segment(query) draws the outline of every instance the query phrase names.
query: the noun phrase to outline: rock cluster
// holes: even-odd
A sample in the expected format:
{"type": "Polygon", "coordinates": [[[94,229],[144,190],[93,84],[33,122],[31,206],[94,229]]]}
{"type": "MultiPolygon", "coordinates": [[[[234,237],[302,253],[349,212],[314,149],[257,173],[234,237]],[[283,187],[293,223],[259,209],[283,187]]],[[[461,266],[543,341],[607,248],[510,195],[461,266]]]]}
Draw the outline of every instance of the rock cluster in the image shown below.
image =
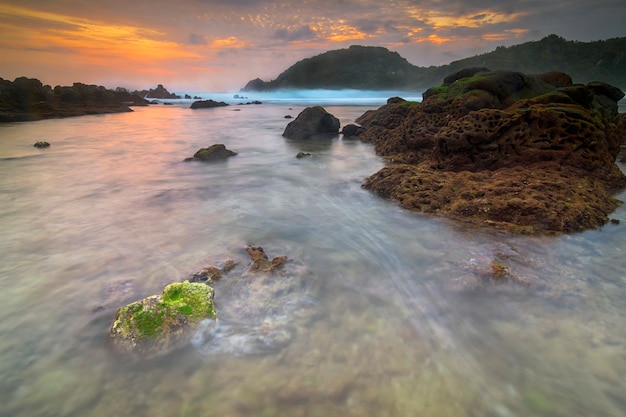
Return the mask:
{"type": "Polygon", "coordinates": [[[137,91],[136,90],[134,94],[147,98],[152,99],[179,99],[182,97],[174,93],[170,93],[162,84],[158,84],[156,88],[157,89],[153,89],[137,91]]]}
{"type": "Polygon", "coordinates": [[[19,77],[12,82],[0,78],[0,122],[8,122],[31,121],[45,119],[120,112],[131,112],[130,106],[143,106],[149,103],[144,99],[123,89],[110,90],[100,86],[75,83],[71,86],[57,86],[53,88],[48,85],[43,85],[39,80],[23,77],[19,77]]]}
{"type": "MultiPolygon", "coordinates": [[[[248,322],[246,335],[232,335],[239,345],[245,337],[253,345],[265,350],[284,347],[292,339],[292,331],[288,328],[293,315],[302,320],[312,316],[314,309],[307,293],[307,275],[297,263],[291,262],[287,268],[287,256],[278,256],[270,260],[262,247],[245,246],[250,262],[239,277],[231,272],[241,263],[230,258],[215,265],[209,265],[182,282],[177,282],[167,285],[160,295],[152,295],[118,309],[109,332],[109,339],[116,351],[143,357],[152,357],[166,354],[189,343],[192,338],[207,338],[206,343],[210,345],[220,342],[210,340],[219,324],[215,322],[217,314],[214,304],[214,286],[220,285],[220,318],[227,321],[231,319],[243,323],[248,322]]],[[[227,325],[221,332],[223,337],[228,330],[227,325]]]]}
{"type": "Polygon", "coordinates": [[[618,89],[600,81],[577,86],[567,74],[556,72],[534,75],[506,71],[490,72],[481,67],[461,71],[446,78],[443,85],[426,91],[420,104],[395,98],[379,109],[365,113],[357,121],[365,131],[359,132],[359,139],[375,144],[377,153],[387,158],[389,165],[370,177],[363,186],[383,196],[395,200],[408,209],[463,219],[477,224],[494,226],[520,233],[554,233],[579,231],[604,225],[619,202],[611,196],[626,185],[626,179],[614,162],[624,136],[624,125],[618,114],[616,102],[625,95],[618,89]]]}

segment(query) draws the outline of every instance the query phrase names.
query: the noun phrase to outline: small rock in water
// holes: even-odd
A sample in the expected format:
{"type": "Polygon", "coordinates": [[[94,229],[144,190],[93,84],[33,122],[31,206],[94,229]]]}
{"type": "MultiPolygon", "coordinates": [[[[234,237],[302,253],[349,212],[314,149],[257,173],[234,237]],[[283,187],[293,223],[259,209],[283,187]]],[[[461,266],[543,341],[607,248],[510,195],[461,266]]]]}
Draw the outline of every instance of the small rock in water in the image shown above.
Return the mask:
{"type": "Polygon", "coordinates": [[[49,143],[45,141],[37,141],[33,146],[37,148],[46,148],[50,146],[50,143],[49,143]]]}
{"type": "Polygon", "coordinates": [[[215,144],[205,148],[201,148],[195,153],[193,157],[187,158],[183,161],[198,161],[209,162],[221,160],[224,160],[232,156],[236,156],[237,153],[228,149],[222,144],[215,144]]]}

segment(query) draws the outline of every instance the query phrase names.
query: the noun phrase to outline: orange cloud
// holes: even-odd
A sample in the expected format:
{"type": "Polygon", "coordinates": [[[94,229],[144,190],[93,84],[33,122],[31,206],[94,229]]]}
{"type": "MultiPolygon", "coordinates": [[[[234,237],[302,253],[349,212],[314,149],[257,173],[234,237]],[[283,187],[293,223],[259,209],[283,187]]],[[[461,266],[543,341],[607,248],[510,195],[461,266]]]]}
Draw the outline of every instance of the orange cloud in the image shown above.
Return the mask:
{"type": "Polygon", "coordinates": [[[234,49],[253,46],[251,44],[245,41],[241,40],[233,36],[227,38],[217,39],[213,40],[210,44],[211,47],[216,48],[234,48],[234,49]]]}
{"type": "Polygon", "coordinates": [[[5,31],[12,28],[20,33],[19,38],[14,37],[10,40],[19,42],[10,44],[8,39],[0,44],[0,48],[25,48],[43,51],[53,51],[76,54],[82,60],[93,63],[108,62],[121,58],[130,61],[146,61],[188,58],[195,58],[199,56],[184,49],[177,43],[165,40],[163,33],[149,29],[123,25],[118,25],[65,15],[58,14],[5,5],[0,5],[0,16],[10,17],[11,22],[18,22],[18,24],[4,24],[5,31]]]}
{"type": "Polygon", "coordinates": [[[500,41],[505,40],[509,37],[506,34],[502,33],[487,33],[489,34],[484,34],[482,35],[482,39],[488,41],[500,41]]]}
{"type": "Polygon", "coordinates": [[[334,24],[329,27],[329,34],[324,37],[331,42],[339,42],[355,40],[361,40],[366,38],[365,34],[354,27],[346,24],[346,21],[340,20],[334,24]]]}
{"type": "Polygon", "coordinates": [[[407,9],[407,15],[417,20],[423,21],[435,29],[458,27],[465,27],[478,28],[489,24],[508,23],[517,20],[527,13],[500,13],[489,10],[483,10],[476,13],[461,15],[455,15],[445,14],[431,10],[412,7],[407,9]]]}

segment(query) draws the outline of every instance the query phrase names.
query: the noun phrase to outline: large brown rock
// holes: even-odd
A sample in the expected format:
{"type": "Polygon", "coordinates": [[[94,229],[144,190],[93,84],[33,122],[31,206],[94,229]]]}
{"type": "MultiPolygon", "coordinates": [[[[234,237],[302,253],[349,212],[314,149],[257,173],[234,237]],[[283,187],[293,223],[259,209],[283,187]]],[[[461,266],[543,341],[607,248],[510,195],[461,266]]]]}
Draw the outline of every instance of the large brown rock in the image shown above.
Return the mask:
{"type": "Polygon", "coordinates": [[[291,139],[307,139],[318,136],[328,137],[339,133],[340,123],[336,117],[329,113],[322,106],[306,107],[297,117],[297,118],[288,124],[283,133],[283,137],[291,139]]]}
{"type": "Polygon", "coordinates": [[[591,83],[586,86],[572,84],[568,75],[556,72],[538,75],[504,72],[476,72],[468,78],[451,78],[450,84],[428,90],[422,103],[391,103],[356,119],[365,130],[358,138],[375,145],[377,153],[386,157],[391,164],[367,180],[364,186],[413,210],[443,215],[524,233],[552,233],[577,231],[600,226],[608,221],[608,215],[620,204],[611,195],[626,185],[626,179],[614,162],[625,134],[622,122],[618,116],[616,100],[624,96],[617,88],[601,83],[591,83]]]}

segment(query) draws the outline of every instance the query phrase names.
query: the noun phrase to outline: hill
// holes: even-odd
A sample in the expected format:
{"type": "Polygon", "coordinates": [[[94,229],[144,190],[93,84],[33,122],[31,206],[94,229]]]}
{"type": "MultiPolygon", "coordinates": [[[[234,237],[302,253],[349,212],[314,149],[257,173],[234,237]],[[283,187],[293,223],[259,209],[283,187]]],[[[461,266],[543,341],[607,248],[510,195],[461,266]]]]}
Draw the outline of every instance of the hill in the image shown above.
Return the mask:
{"type": "Polygon", "coordinates": [[[508,70],[529,73],[542,73],[552,71],[561,71],[570,75],[576,84],[599,80],[626,90],[626,37],[590,42],[569,41],[556,35],[550,35],[542,39],[509,47],[500,46],[491,52],[455,61],[443,66],[419,67],[411,64],[397,53],[381,47],[352,46],[347,49],[330,51],[298,62],[279,75],[277,79],[267,82],[257,79],[249,82],[241,91],[265,91],[283,89],[346,89],[379,90],[390,89],[423,91],[430,87],[440,85],[444,77],[465,68],[476,67],[485,67],[491,70],[508,70]]]}
{"type": "Polygon", "coordinates": [[[613,85],[622,89],[626,89],[626,37],[590,42],[568,41],[556,35],[551,35],[539,40],[509,47],[499,47],[492,52],[459,60],[443,66],[428,68],[421,76],[418,85],[421,89],[439,85],[445,76],[456,72],[464,68],[479,67],[486,67],[492,70],[509,70],[527,73],[543,73],[551,71],[560,71],[569,74],[575,83],[585,84],[589,82],[599,80],[613,85]]]}
{"type": "Polygon", "coordinates": [[[257,79],[250,81],[241,91],[265,91],[283,89],[357,89],[370,90],[393,89],[408,89],[415,83],[423,69],[411,64],[396,52],[392,52],[382,47],[354,46],[345,49],[330,51],[298,62],[279,75],[275,80],[267,82],[257,79]]]}

